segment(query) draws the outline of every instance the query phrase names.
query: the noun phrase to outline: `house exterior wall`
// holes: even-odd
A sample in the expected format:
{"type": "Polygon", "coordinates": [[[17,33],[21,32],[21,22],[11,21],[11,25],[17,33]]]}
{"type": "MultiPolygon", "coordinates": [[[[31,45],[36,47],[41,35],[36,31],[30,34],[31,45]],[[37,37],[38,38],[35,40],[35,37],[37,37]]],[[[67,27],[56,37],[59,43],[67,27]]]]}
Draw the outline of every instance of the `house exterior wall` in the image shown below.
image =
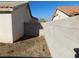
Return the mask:
{"type": "Polygon", "coordinates": [[[23,16],[26,16],[22,13],[26,13],[25,12],[23,7],[17,7],[19,8],[15,9],[14,10],[12,13],[12,23],[13,35],[13,41],[17,40],[18,39],[24,35],[24,23],[25,17],[23,16]],[[23,8],[23,9],[22,10],[22,8],[23,8]]]}
{"type": "MultiPolygon", "coordinates": [[[[29,23],[31,20],[31,18],[29,10],[27,4],[24,4],[20,6],[17,6],[17,8],[13,8],[13,11],[9,13],[0,13],[0,42],[7,43],[12,43],[24,35],[24,22],[27,23],[29,23]]],[[[27,25],[27,27],[28,27],[28,26],[27,25]]],[[[30,32],[30,31],[29,30],[29,32],[30,32]]]]}
{"type": "Polygon", "coordinates": [[[22,4],[24,5],[20,6],[13,10],[12,15],[12,23],[13,35],[13,41],[15,41],[24,35],[24,22],[29,23],[31,19],[30,14],[27,7],[27,4],[22,4]]]}
{"type": "Polygon", "coordinates": [[[57,10],[53,19],[53,21],[61,19],[68,18],[70,16],[68,16],[64,13],[59,10],[57,10]]]}
{"type": "Polygon", "coordinates": [[[28,6],[28,4],[26,3],[24,4],[23,4],[14,8],[14,11],[17,11],[19,9],[22,11],[18,14],[21,14],[22,18],[23,16],[24,22],[29,23],[31,20],[30,12],[28,6]]]}
{"type": "Polygon", "coordinates": [[[12,23],[11,25],[12,21],[12,20],[11,16],[12,18],[11,14],[0,14],[0,42],[7,43],[12,43],[13,41],[12,28],[12,23]]]}
{"type": "Polygon", "coordinates": [[[0,13],[0,42],[7,43],[12,43],[24,35],[24,22],[29,23],[31,19],[30,12],[29,14],[29,9],[27,8],[27,4],[23,4],[22,6],[17,6],[17,8],[13,8],[13,11],[9,13],[0,13]]]}
{"type": "Polygon", "coordinates": [[[25,11],[24,15],[25,14],[24,18],[25,16],[25,21],[23,22],[28,23],[32,20],[32,18],[30,14],[31,13],[28,7],[29,6],[22,6],[25,8],[23,10],[25,11]]]}

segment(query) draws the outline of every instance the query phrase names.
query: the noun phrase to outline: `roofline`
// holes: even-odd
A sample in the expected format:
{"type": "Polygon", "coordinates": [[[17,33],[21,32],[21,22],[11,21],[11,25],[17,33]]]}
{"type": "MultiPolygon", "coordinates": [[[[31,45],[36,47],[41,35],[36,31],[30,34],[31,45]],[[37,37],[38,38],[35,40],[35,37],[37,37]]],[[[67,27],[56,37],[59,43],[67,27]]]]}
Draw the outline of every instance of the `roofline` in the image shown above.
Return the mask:
{"type": "Polygon", "coordinates": [[[4,14],[4,13],[8,14],[12,12],[13,11],[0,11],[0,14],[4,14]]]}
{"type": "Polygon", "coordinates": [[[66,13],[57,8],[56,8],[55,12],[54,12],[52,20],[53,20],[54,16],[55,15],[57,10],[61,11],[62,12],[68,16],[71,17],[71,15],[69,15],[66,13]]]}
{"type": "Polygon", "coordinates": [[[71,17],[71,15],[69,15],[63,11],[57,8],[57,10],[61,11],[62,12],[68,16],[71,17]]]}
{"type": "MultiPolygon", "coordinates": [[[[12,8],[9,8],[10,10],[3,10],[2,11],[0,10],[0,14],[4,14],[4,13],[12,13],[12,11],[24,5],[27,5],[28,4],[28,2],[23,3],[12,8]]],[[[2,8],[2,9],[6,9],[6,8],[2,8]]],[[[8,8],[7,9],[8,9],[8,8]]]]}
{"type": "Polygon", "coordinates": [[[38,22],[38,18],[37,18],[32,15],[29,3],[27,3],[27,5],[29,12],[31,19],[37,20],[38,22]]]}
{"type": "Polygon", "coordinates": [[[56,9],[53,15],[52,19],[53,21],[54,16],[56,13],[57,9],[56,9]]]}
{"type": "Polygon", "coordinates": [[[29,2],[24,2],[26,3],[23,3],[14,7],[13,6],[13,10],[14,10],[24,5],[27,5],[28,3],[29,2]]]}
{"type": "Polygon", "coordinates": [[[28,7],[31,18],[34,18],[32,15],[29,3],[27,3],[27,7],[28,7]]]}

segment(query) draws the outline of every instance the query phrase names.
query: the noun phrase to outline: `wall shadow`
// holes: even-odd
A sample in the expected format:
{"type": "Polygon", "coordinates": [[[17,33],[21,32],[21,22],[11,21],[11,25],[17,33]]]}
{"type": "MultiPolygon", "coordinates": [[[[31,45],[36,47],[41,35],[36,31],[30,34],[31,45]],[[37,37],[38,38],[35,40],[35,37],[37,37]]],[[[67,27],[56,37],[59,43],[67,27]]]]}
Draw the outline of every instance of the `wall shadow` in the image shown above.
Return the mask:
{"type": "Polygon", "coordinates": [[[42,25],[39,23],[41,22],[39,22],[34,18],[37,22],[33,22],[32,24],[32,22],[28,23],[24,23],[24,35],[22,37],[15,41],[16,42],[26,40],[32,38],[40,36],[39,35],[40,28],[41,29],[43,29],[42,25]]]}
{"type": "Polygon", "coordinates": [[[39,24],[41,23],[34,23],[36,24],[30,23],[25,23],[24,26],[24,35],[22,37],[15,41],[16,42],[26,40],[32,38],[40,36],[39,35],[39,30],[42,29],[43,29],[41,25],[39,24]]]}
{"type": "Polygon", "coordinates": [[[79,48],[74,48],[74,50],[76,53],[74,57],[77,58],[79,58],[79,48]]]}
{"type": "Polygon", "coordinates": [[[42,29],[43,29],[43,28],[40,23],[24,23],[24,35],[29,36],[39,36],[39,30],[42,29]]]}

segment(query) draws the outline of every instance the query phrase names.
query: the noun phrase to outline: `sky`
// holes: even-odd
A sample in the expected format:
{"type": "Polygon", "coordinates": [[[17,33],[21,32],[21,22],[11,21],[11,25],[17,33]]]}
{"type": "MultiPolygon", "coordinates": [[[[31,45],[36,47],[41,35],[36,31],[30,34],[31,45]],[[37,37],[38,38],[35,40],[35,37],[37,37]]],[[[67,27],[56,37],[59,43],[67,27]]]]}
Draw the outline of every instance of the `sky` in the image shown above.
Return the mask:
{"type": "Polygon", "coordinates": [[[50,21],[54,14],[57,7],[62,6],[79,6],[79,1],[29,1],[29,5],[31,10],[32,16],[37,17],[39,19],[45,19],[46,21],[50,21]]]}

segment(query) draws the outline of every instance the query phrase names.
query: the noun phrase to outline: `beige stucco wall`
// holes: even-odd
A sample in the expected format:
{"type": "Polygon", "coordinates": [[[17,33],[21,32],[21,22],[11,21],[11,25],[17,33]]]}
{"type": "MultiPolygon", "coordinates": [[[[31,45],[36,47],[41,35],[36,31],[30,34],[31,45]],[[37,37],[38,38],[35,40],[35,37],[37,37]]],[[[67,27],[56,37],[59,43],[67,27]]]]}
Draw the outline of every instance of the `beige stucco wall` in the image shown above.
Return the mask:
{"type": "Polygon", "coordinates": [[[0,42],[8,43],[12,43],[13,42],[12,31],[12,26],[11,22],[12,24],[11,14],[0,14],[0,42]]]}
{"type": "Polygon", "coordinates": [[[12,11],[12,23],[13,35],[13,39],[14,41],[18,39],[24,35],[24,23],[29,23],[31,19],[30,12],[29,14],[29,9],[27,8],[27,4],[23,4],[22,6],[17,7],[17,9],[14,9],[13,13],[12,11]]]}
{"type": "Polygon", "coordinates": [[[23,18],[24,22],[30,22],[31,18],[29,8],[28,3],[24,4],[20,5],[22,6],[18,6],[13,9],[13,11],[16,11],[17,13],[21,14],[22,18],[23,18]],[[17,11],[18,11],[19,12],[17,12],[17,11]]]}
{"type": "Polygon", "coordinates": [[[27,7],[25,6],[24,5],[22,9],[24,10],[24,12],[25,16],[23,16],[25,19],[25,21],[23,22],[27,23],[28,22],[29,23],[32,19],[30,13],[31,13],[29,7],[28,9],[28,5],[27,7]]]}
{"type": "Polygon", "coordinates": [[[16,8],[18,9],[14,9],[14,11],[12,13],[12,23],[13,35],[13,39],[14,41],[18,39],[24,35],[24,23],[25,17],[25,13],[24,8],[26,10],[23,6],[21,7],[16,8]]]}
{"type": "Polygon", "coordinates": [[[59,14],[53,18],[53,21],[58,20],[64,19],[70,17],[68,16],[59,10],[57,10],[55,14],[59,14]]]}
{"type": "Polygon", "coordinates": [[[22,9],[20,8],[18,8],[11,13],[4,13],[2,14],[1,12],[0,17],[0,42],[7,43],[14,43],[12,42],[18,39],[24,35],[24,18],[21,13],[22,13],[22,9]]]}
{"type": "MultiPolygon", "coordinates": [[[[31,18],[28,7],[27,6],[26,8],[27,4],[22,4],[24,5],[18,6],[16,9],[15,7],[11,13],[0,13],[0,42],[7,43],[12,43],[17,40],[24,35],[24,22],[27,23],[29,23],[31,19],[31,18]]],[[[28,26],[27,25],[27,27],[28,27],[28,26]]],[[[29,30],[29,32],[30,32],[30,31],[29,30]]]]}

